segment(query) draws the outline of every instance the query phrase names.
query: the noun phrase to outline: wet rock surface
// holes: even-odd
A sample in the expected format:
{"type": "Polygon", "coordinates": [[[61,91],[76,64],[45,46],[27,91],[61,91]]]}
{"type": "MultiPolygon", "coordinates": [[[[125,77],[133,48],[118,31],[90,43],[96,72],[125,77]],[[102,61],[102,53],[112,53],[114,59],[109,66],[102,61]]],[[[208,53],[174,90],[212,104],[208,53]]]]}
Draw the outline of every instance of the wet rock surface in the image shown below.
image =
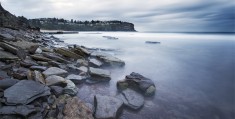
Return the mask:
{"type": "Polygon", "coordinates": [[[123,103],[123,101],[117,98],[110,96],[106,96],[96,95],[95,98],[95,117],[98,119],[107,119],[111,118],[113,119],[117,118],[117,116],[123,103]]]}

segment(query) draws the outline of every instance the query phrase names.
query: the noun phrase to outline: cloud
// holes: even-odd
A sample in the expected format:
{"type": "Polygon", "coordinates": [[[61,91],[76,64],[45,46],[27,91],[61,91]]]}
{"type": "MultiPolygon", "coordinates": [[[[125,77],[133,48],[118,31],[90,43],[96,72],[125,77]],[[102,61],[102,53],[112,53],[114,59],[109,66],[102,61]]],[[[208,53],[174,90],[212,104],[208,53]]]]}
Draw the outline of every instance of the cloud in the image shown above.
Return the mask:
{"type": "Polygon", "coordinates": [[[231,0],[212,0],[208,1],[202,0],[159,0],[149,0],[145,1],[135,0],[72,0],[26,0],[22,1],[16,0],[1,0],[3,7],[11,12],[16,15],[23,15],[29,18],[54,17],[83,20],[90,20],[94,19],[105,20],[120,20],[124,21],[133,22],[135,26],[138,31],[187,31],[194,32],[192,31],[204,32],[202,31],[211,32],[235,32],[235,15],[234,11],[235,7],[235,3],[231,0]]]}

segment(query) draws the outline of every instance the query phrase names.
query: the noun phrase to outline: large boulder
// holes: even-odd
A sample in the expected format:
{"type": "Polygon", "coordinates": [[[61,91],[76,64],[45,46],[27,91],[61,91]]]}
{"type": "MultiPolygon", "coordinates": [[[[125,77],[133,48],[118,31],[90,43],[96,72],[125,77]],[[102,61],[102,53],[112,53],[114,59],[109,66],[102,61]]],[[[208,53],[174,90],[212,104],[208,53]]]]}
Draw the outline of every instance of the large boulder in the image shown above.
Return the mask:
{"type": "Polygon", "coordinates": [[[63,110],[64,118],[65,119],[94,119],[93,115],[92,114],[92,110],[86,106],[86,104],[81,101],[81,100],[76,97],[72,97],[74,98],[70,98],[66,99],[65,105],[63,110]]]}
{"type": "Polygon", "coordinates": [[[117,82],[117,87],[120,89],[124,89],[129,87],[134,88],[140,89],[145,95],[150,96],[148,95],[153,95],[155,92],[156,88],[154,82],[148,78],[145,77],[137,73],[133,72],[129,75],[127,75],[125,79],[117,82]]]}
{"type": "Polygon", "coordinates": [[[8,88],[5,90],[4,91],[4,97],[6,100],[5,104],[6,103],[8,105],[16,105],[23,104],[23,105],[27,104],[31,102],[37,98],[45,96],[50,95],[50,88],[44,85],[34,81],[30,80],[23,80],[8,88]]]}
{"type": "Polygon", "coordinates": [[[56,67],[51,67],[49,68],[45,71],[42,73],[47,77],[52,75],[56,75],[64,77],[69,73],[67,71],[56,67]]]}
{"type": "Polygon", "coordinates": [[[125,62],[109,54],[102,52],[93,52],[91,55],[91,56],[96,57],[102,61],[103,63],[104,61],[104,65],[115,67],[121,67],[125,65],[125,62]]]}
{"type": "Polygon", "coordinates": [[[117,118],[118,114],[121,110],[121,106],[123,105],[123,101],[117,98],[111,96],[107,96],[95,95],[95,101],[94,99],[95,107],[95,117],[98,119],[111,119],[109,118],[113,119],[117,118]]]}
{"type": "Polygon", "coordinates": [[[107,81],[111,80],[110,73],[111,75],[110,71],[101,69],[95,68],[90,67],[89,70],[90,68],[90,74],[93,80],[102,81],[107,81]]]}
{"type": "Polygon", "coordinates": [[[50,86],[53,85],[61,85],[66,84],[66,82],[64,78],[59,76],[54,75],[50,75],[52,76],[49,76],[45,79],[46,85],[50,86]]]}
{"type": "Polygon", "coordinates": [[[127,90],[122,91],[122,94],[120,96],[126,106],[132,109],[135,109],[136,110],[141,108],[144,104],[144,97],[140,94],[135,91],[130,89],[125,89],[127,90]]]}

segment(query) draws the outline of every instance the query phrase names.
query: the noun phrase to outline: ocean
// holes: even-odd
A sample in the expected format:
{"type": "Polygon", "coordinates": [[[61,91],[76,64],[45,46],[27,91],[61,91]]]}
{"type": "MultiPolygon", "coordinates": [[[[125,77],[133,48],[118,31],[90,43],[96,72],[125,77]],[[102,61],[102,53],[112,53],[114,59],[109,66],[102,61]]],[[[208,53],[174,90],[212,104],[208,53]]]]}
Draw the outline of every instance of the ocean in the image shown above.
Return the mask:
{"type": "Polygon", "coordinates": [[[91,48],[98,48],[117,57],[125,62],[125,66],[122,68],[117,68],[111,69],[112,77],[111,81],[107,83],[101,83],[90,85],[78,85],[79,89],[78,95],[83,101],[92,103],[94,94],[111,95],[116,95],[118,92],[116,88],[116,82],[125,78],[125,76],[133,72],[139,73],[153,80],[156,86],[156,93],[154,96],[145,98],[145,104],[143,108],[137,111],[133,111],[125,108],[119,118],[122,119],[235,119],[235,34],[214,34],[206,33],[202,34],[190,33],[152,33],[130,32],[79,32],[79,34],[70,34],[54,35],[65,41],[65,43],[81,45],[91,48]],[[152,44],[144,43],[147,41],[153,41],[160,42],[160,44],[152,44]],[[111,36],[119,39],[110,39],[102,36],[111,36]]]}

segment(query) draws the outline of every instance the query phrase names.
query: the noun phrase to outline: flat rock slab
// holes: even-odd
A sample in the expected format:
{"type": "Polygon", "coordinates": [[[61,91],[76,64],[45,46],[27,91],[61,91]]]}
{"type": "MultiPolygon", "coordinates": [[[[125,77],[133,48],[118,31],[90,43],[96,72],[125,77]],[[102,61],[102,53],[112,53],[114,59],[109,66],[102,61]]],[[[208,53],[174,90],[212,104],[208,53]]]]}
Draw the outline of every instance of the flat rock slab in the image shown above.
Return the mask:
{"type": "Polygon", "coordinates": [[[48,67],[42,66],[31,66],[30,69],[34,70],[45,71],[47,68],[48,67]]]}
{"type": "Polygon", "coordinates": [[[111,80],[110,74],[111,75],[110,71],[97,68],[93,68],[91,67],[89,68],[90,70],[90,74],[93,78],[91,79],[96,80],[103,81],[107,81],[111,80]]]}
{"type": "Polygon", "coordinates": [[[12,60],[16,60],[19,59],[17,56],[5,51],[1,50],[0,51],[0,61],[12,60]]]}
{"type": "Polygon", "coordinates": [[[43,52],[42,55],[50,59],[52,59],[59,62],[64,63],[68,63],[68,61],[61,57],[53,53],[51,53],[43,52]]]}
{"type": "Polygon", "coordinates": [[[94,58],[92,58],[89,60],[89,64],[94,67],[101,67],[103,63],[100,61],[94,58]]]}
{"type": "Polygon", "coordinates": [[[8,105],[14,105],[23,104],[23,105],[27,104],[31,102],[37,98],[48,95],[50,95],[50,88],[44,85],[34,81],[30,80],[22,80],[17,83],[4,91],[4,96],[6,100],[5,104],[6,103],[8,105]]]}
{"type": "Polygon", "coordinates": [[[56,67],[51,67],[49,68],[45,71],[42,73],[47,77],[53,75],[58,75],[63,77],[67,75],[69,73],[67,71],[56,67]]]}
{"type": "Polygon", "coordinates": [[[34,106],[32,105],[20,105],[18,106],[4,106],[0,108],[0,115],[9,115],[14,114],[21,115],[25,117],[34,112],[36,112],[36,110],[34,106]]]}
{"type": "Polygon", "coordinates": [[[19,80],[7,78],[7,79],[0,80],[0,89],[6,89],[14,85],[19,82],[19,80]]]}
{"type": "Polygon", "coordinates": [[[76,97],[72,97],[74,98],[70,98],[66,99],[66,104],[63,111],[64,117],[64,119],[94,119],[93,115],[92,114],[92,110],[86,106],[86,104],[81,101],[81,100],[76,97]]]}
{"type": "Polygon", "coordinates": [[[83,57],[73,52],[68,49],[64,48],[58,48],[54,50],[56,51],[55,52],[62,55],[67,57],[76,59],[83,58],[83,57]]]}
{"type": "Polygon", "coordinates": [[[127,89],[123,91],[122,92],[121,96],[120,96],[126,106],[132,109],[135,109],[136,110],[140,108],[144,105],[144,97],[140,94],[135,91],[130,89],[127,89]]]}
{"type": "Polygon", "coordinates": [[[45,57],[39,54],[33,54],[35,55],[31,55],[31,58],[37,61],[46,61],[47,62],[52,60],[50,59],[45,57]]]}
{"type": "Polygon", "coordinates": [[[110,119],[108,118],[116,119],[122,105],[123,105],[123,101],[117,98],[110,96],[106,96],[96,95],[95,98],[95,109],[96,109],[95,113],[95,117],[98,119],[110,119]]]}
{"type": "Polygon", "coordinates": [[[78,75],[72,74],[68,75],[65,79],[70,80],[75,83],[81,83],[84,79],[85,81],[86,77],[78,75]]]}

